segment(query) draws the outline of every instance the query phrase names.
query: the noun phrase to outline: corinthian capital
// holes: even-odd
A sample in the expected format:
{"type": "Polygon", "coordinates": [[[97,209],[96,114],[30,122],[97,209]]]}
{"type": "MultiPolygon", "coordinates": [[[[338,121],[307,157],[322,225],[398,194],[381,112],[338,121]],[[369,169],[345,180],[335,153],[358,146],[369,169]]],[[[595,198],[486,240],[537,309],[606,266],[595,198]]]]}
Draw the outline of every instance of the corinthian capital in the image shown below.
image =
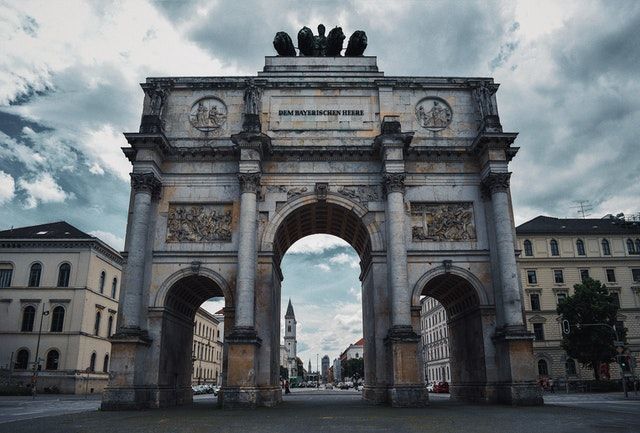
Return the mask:
{"type": "Polygon", "coordinates": [[[510,179],[511,173],[491,173],[482,180],[482,188],[491,193],[500,192],[504,192],[508,191],[510,184],[510,179]]]}
{"type": "Polygon", "coordinates": [[[257,192],[260,185],[260,181],[261,175],[259,172],[255,172],[251,173],[238,173],[238,178],[240,182],[240,188],[242,193],[246,192],[250,192],[255,193],[257,192]]]}
{"type": "Polygon", "coordinates": [[[391,192],[399,192],[404,193],[405,186],[404,183],[406,177],[405,173],[383,173],[383,183],[385,195],[391,192]]]}
{"type": "Polygon", "coordinates": [[[133,191],[137,193],[140,192],[145,192],[151,194],[155,198],[159,195],[162,185],[160,180],[151,171],[146,173],[130,173],[131,181],[131,186],[133,191]]]}

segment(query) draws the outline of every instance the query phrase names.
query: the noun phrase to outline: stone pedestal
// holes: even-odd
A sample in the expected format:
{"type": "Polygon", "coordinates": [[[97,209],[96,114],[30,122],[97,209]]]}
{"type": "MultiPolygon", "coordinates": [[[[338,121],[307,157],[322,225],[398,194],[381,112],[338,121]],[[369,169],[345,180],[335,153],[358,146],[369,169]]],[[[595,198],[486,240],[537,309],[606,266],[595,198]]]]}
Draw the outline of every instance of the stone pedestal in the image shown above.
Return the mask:
{"type": "Polygon", "coordinates": [[[391,329],[386,342],[391,353],[392,383],[388,390],[388,402],[393,407],[423,407],[428,405],[428,392],[425,385],[422,380],[420,360],[418,349],[420,338],[413,330],[411,326],[396,326],[391,329]]]}
{"type": "Polygon", "coordinates": [[[535,380],[535,365],[533,353],[533,335],[527,331],[511,332],[498,332],[494,338],[496,349],[499,382],[496,387],[497,402],[501,403],[520,406],[529,405],[542,405],[543,401],[541,391],[535,380]]]}

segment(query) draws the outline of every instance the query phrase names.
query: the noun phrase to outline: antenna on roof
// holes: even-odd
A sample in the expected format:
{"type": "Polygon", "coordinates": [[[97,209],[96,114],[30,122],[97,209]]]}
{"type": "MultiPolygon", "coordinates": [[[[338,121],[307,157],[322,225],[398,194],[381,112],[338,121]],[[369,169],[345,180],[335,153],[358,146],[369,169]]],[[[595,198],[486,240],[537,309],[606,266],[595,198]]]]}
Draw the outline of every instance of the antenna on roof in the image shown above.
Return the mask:
{"type": "Polygon", "coordinates": [[[592,214],[589,212],[592,211],[593,207],[588,200],[578,200],[573,202],[578,204],[575,206],[571,206],[572,209],[577,209],[577,213],[581,215],[583,219],[592,214]]]}

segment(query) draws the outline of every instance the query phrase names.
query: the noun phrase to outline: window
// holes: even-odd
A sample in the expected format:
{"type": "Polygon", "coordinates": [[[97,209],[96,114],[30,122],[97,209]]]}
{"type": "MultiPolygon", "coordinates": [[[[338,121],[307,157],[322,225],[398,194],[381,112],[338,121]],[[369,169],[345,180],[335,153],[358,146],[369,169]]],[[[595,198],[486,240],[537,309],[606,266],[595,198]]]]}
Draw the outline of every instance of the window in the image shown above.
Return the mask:
{"type": "Polygon", "coordinates": [[[540,295],[536,293],[532,293],[531,295],[530,293],[530,299],[531,307],[532,311],[540,311],[540,295]]]}
{"type": "Polygon", "coordinates": [[[11,283],[13,267],[9,264],[0,264],[0,288],[6,288],[10,287],[11,283]]]}
{"type": "Polygon", "coordinates": [[[612,292],[608,294],[612,297],[612,303],[619,308],[620,306],[620,302],[619,293],[617,292],[612,292]]]}
{"type": "Polygon", "coordinates": [[[628,254],[636,254],[636,249],[634,245],[634,243],[632,239],[627,239],[626,243],[627,243],[628,254]]]}
{"type": "Polygon", "coordinates": [[[576,375],[577,373],[576,365],[575,360],[574,360],[570,358],[565,362],[565,370],[567,375],[576,375]]]}
{"type": "Polygon", "coordinates": [[[563,270],[554,270],[554,279],[555,283],[559,284],[563,284],[564,282],[563,270]]]}
{"type": "Polygon", "coordinates": [[[563,292],[558,292],[556,296],[557,296],[557,300],[558,304],[562,301],[564,301],[567,297],[567,293],[563,292]]]}
{"type": "Polygon", "coordinates": [[[100,311],[96,312],[94,328],[94,335],[98,336],[99,334],[101,317],[101,313],[99,312],[100,311]]]}
{"type": "Polygon", "coordinates": [[[32,332],[34,324],[36,311],[35,307],[31,306],[26,306],[23,311],[23,315],[21,329],[22,332],[32,332]]]}
{"type": "Polygon", "coordinates": [[[95,372],[96,354],[95,352],[91,355],[89,367],[89,371],[94,372],[95,372]]]}
{"type": "Polygon", "coordinates": [[[603,239],[601,242],[602,249],[603,255],[611,255],[610,246],[609,242],[607,239],[603,239]]]}
{"type": "Polygon", "coordinates": [[[287,331],[290,332],[291,332],[291,325],[288,325],[287,331]]]}
{"type": "Polygon", "coordinates": [[[60,287],[68,287],[69,285],[70,273],[71,268],[69,264],[68,263],[64,263],[59,267],[58,280],[57,286],[60,287]]]}
{"type": "Polygon", "coordinates": [[[537,278],[536,271],[534,270],[528,270],[527,273],[527,279],[529,284],[537,284],[537,278]]]}
{"type": "Polygon", "coordinates": [[[640,269],[632,269],[632,278],[634,282],[640,282],[640,269]]]}
{"type": "Polygon", "coordinates": [[[106,353],[103,362],[103,372],[106,373],[108,372],[109,362],[109,355],[107,354],[106,353]]]}
{"type": "Polygon", "coordinates": [[[65,311],[62,306],[58,306],[53,309],[51,323],[50,332],[63,332],[63,327],[65,311]]]}
{"type": "Polygon", "coordinates": [[[112,281],[112,284],[111,297],[115,299],[116,298],[117,290],[117,279],[115,276],[112,281]]]}
{"type": "Polygon", "coordinates": [[[14,368],[18,370],[26,370],[28,366],[29,357],[29,353],[26,349],[22,349],[18,351],[14,368]]]}
{"type": "Polygon", "coordinates": [[[585,255],[585,251],[584,242],[580,239],[579,238],[576,242],[577,254],[583,256],[585,255]]]}
{"type": "Polygon", "coordinates": [[[56,350],[50,350],[47,355],[46,360],[45,369],[48,370],[56,370],[58,369],[59,361],[59,352],[56,350]]]}
{"type": "Polygon", "coordinates": [[[548,365],[546,361],[547,360],[542,359],[538,361],[538,372],[539,376],[548,376],[548,365]]]}
{"type": "Polygon", "coordinates": [[[524,243],[524,250],[525,256],[533,256],[532,244],[530,240],[525,240],[524,243]]]}
{"type": "Polygon", "coordinates": [[[635,248],[636,254],[640,254],[640,239],[636,239],[635,242],[635,248]]]}
{"type": "Polygon", "coordinates": [[[607,281],[610,282],[616,282],[615,271],[614,269],[606,269],[606,273],[607,281]]]}
{"type": "Polygon", "coordinates": [[[114,316],[110,315],[108,321],[108,328],[107,337],[110,337],[112,334],[113,324],[114,316]]]}
{"type": "Polygon", "coordinates": [[[38,287],[40,284],[42,265],[38,263],[35,263],[31,266],[30,271],[28,285],[30,287],[38,287]]]}
{"type": "Polygon", "coordinates": [[[590,278],[589,274],[589,270],[587,269],[583,269],[581,270],[580,271],[580,276],[583,283],[588,279],[590,278]]]}
{"type": "Polygon", "coordinates": [[[104,291],[104,287],[106,278],[106,274],[105,271],[102,271],[100,275],[99,284],[99,289],[100,293],[103,293],[104,291]]]}
{"type": "Polygon", "coordinates": [[[541,323],[535,323],[534,322],[533,327],[535,338],[536,341],[540,341],[544,340],[544,333],[543,324],[541,323]]]}
{"type": "Polygon", "coordinates": [[[559,256],[559,252],[558,243],[555,239],[552,239],[550,242],[551,255],[554,256],[559,256]]]}

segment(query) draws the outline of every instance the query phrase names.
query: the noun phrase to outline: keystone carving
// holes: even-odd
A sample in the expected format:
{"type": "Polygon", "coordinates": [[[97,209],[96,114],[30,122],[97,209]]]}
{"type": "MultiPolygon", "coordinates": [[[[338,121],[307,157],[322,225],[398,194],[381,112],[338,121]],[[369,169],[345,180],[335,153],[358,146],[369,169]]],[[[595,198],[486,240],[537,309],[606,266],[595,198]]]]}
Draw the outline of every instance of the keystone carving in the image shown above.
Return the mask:
{"type": "Polygon", "coordinates": [[[383,173],[383,183],[385,195],[391,192],[399,192],[404,193],[405,186],[404,184],[406,176],[405,173],[383,173]]]}
{"type": "MultiPolygon", "coordinates": [[[[230,205],[204,204],[202,205],[170,205],[169,209],[167,231],[167,242],[230,242],[232,237],[232,212],[230,205]]],[[[197,268],[199,271],[199,263],[197,268]]]]}
{"type": "Polygon", "coordinates": [[[252,173],[238,173],[238,177],[240,184],[240,189],[242,193],[248,192],[253,193],[257,193],[260,183],[261,174],[257,172],[252,173]]]}
{"type": "Polygon", "coordinates": [[[140,192],[146,192],[150,194],[156,199],[159,195],[162,185],[153,172],[149,172],[147,173],[130,173],[131,181],[131,186],[133,191],[137,193],[140,192]]]}
{"type": "Polygon", "coordinates": [[[476,239],[473,211],[473,207],[472,203],[412,203],[411,208],[412,230],[412,237],[414,241],[434,241],[438,242],[449,241],[470,241],[476,239]]]}

